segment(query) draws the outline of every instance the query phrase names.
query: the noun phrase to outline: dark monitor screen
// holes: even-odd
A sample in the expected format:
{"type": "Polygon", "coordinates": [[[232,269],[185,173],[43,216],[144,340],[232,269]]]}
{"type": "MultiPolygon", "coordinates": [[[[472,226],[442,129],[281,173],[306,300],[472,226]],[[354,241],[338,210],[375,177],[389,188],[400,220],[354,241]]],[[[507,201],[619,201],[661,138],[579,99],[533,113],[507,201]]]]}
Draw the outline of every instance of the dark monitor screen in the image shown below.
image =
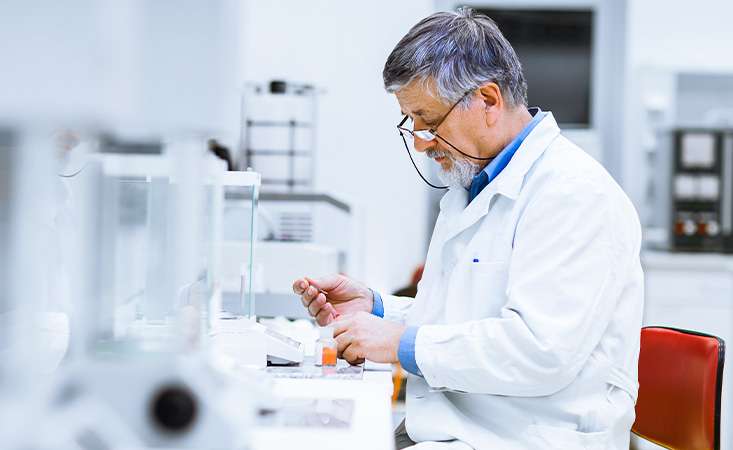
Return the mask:
{"type": "Polygon", "coordinates": [[[522,64],[528,87],[528,106],[538,106],[545,110],[551,110],[558,122],[564,125],[585,127],[590,125],[592,60],[592,38],[593,14],[592,10],[477,9],[492,18],[515,50],[522,64]]]}

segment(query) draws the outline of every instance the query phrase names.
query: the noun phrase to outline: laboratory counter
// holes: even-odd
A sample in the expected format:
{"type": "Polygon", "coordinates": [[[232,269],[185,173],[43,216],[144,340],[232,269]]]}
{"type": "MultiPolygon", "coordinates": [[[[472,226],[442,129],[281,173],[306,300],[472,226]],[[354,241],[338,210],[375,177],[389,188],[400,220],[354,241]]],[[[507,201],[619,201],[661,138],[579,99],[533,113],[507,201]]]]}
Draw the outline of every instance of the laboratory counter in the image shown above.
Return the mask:
{"type": "MultiPolygon", "coordinates": [[[[285,449],[297,449],[342,450],[346,448],[353,450],[390,450],[394,448],[393,429],[391,410],[391,398],[393,389],[391,366],[366,362],[362,373],[357,376],[346,375],[329,377],[283,376],[283,372],[275,371],[272,389],[274,395],[284,400],[283,408],[269,424],[267,416],[258,418],[259,423],[252,436],[252,448],[258,450],[285,449]]],[[[348,371],[345,361],[339,360],[339,368],[348,371]]]]}

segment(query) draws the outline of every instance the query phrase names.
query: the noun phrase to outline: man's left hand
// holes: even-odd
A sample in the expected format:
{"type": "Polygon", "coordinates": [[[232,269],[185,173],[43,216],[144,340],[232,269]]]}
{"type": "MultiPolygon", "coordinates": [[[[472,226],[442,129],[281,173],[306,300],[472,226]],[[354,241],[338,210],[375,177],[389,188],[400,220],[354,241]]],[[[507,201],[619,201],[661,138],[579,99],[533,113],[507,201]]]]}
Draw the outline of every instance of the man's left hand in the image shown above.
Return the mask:
{"type": "Polygon", "coordinates": [[[366,312],[359,312],[354,314],[343,315],[333,323],[334,329],[334,335],[338,345],[338,355],[352,364],[362,363],[366,359],[380,363],[398,363],[398,350],[400,339],[406,327],[397,323],[389,321],[366,312]]]}

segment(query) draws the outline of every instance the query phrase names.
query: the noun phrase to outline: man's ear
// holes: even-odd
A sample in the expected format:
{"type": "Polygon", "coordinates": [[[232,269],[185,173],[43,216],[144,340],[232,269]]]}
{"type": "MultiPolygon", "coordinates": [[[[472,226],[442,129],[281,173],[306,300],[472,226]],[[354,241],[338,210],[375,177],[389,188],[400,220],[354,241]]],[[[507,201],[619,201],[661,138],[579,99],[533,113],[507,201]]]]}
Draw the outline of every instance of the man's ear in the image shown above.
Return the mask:
{"type": "Polygon", "coordinates": [[[492,126],[498,119],[499,113],[503,108],[504,102],[501,90],[497,84],[493,82],[489,82],[479,87],[478,92],[485,114],[485,119],[487,126],[492,126]]]}

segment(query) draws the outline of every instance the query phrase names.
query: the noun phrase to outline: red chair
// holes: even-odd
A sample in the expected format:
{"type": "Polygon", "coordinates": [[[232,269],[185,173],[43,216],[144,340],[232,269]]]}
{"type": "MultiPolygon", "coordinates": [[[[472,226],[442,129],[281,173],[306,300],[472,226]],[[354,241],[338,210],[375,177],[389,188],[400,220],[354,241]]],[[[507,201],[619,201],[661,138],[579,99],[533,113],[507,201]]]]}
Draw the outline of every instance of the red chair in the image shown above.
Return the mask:
{"type": "Polygon", "coordinates": [[[691,450],[720,450],[720,427],[721,395],[725,346],[723,340],[715,336],[679,329],[660,327],[644,327],[641,332],[639,367],[639,392],[636,407],[636,420],[631,430],[640,437],[670,449],[691,450]]]}

